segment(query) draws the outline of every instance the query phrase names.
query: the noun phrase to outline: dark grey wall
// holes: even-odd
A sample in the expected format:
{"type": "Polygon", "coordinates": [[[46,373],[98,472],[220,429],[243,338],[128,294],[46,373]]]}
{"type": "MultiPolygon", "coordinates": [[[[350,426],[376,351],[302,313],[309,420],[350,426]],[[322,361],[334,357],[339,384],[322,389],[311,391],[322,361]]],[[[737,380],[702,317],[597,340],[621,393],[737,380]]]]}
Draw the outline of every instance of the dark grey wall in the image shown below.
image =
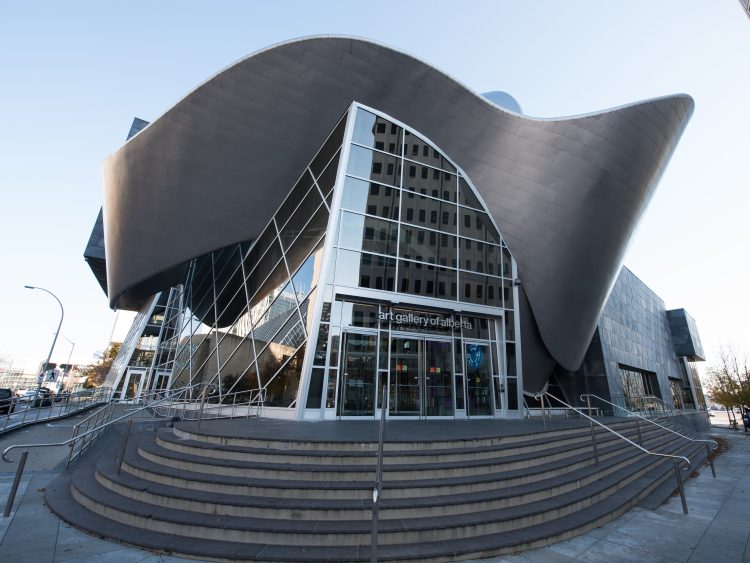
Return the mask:
{"type": "Polygon", "coordinates": [[[685,309],[667,310],[667,316],[674,346],[675,353],[679,356],[685,356],[692,361],[705,361],[705,356],[695,320],[689,315],[685,309]]]}
{"type": "Polygon", "coordinates": [[[657,295],[627,268],[623,267],[603,310],[598,326],[603,360],[612,395],[622,395],[618,363],[656,373],[663,399],[670,403],[671,395],[668,377],[681,379],[682,375],[676,355],[663,300],[657,295]]]}

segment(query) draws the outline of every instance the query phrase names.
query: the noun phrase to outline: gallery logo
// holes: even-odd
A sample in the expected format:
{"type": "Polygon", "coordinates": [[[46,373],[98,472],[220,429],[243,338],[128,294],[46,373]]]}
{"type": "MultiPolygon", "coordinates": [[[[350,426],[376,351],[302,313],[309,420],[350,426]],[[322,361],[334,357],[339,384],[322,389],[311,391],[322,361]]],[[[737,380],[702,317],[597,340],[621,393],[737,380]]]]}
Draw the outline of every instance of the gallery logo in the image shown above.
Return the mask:
{"type": "Polygon", "coordinates": [[[469,369],[478,369],[482,363],[483,355],[483,351],[481,346],[473,344],[467,345],[467,361],[469,369]]]}

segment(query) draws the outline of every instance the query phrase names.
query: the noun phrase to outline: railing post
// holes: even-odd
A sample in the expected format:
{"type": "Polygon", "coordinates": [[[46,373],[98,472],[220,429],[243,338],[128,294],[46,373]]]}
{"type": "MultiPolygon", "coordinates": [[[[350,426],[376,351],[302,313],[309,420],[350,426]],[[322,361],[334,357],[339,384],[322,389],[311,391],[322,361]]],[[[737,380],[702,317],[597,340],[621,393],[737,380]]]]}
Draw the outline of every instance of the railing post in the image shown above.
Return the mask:
{"type": "Polygon", "coordinates": [[[378,559],[378,536],[379,514],[379,505],[382,488],[382,473],[384,432],[386,412],[386,403],[387,399],[386,392],[386,386],[382,386],[381,401],[381,416],[379,430],[379,436],[376,466],[376,479],[373,491],[372,523],[371,538],[371,563],[377,563],[378,559]]]}
{"type": "Polygon", "coordinates": [[[711,451],[708,443],[705,444],[705,445],[707,453],[707,458],[709,462],[712,472],[713,478],[716,478],[716,473],[713,459],[711,455],[711,451]]]}
{"type": "Polygon", "coordinates": [[[197,428],[200,429],[201,425],[204,408],[206,391],[207,387],[204,387],[201,394],[200,408],[199,410],[198,423],[197,428]]]}
{"type": "Polygon", "coordinates": [[[543,422],[543,426],[545,431],[547,430],[547,422],[545,413],[544,398],[544,394],[542,394],[541,397],[541,410],[543,422]]]}
{"type": "Polygon", "coordinates": [[[14,479],[8,499],[4,512],[3,517],[6,518],[10,515],[17,491],[28,456],[28,450],[25,450],[22,454],[14,479]]]}
{"type": "Polygon", "coordinates": [[[676,460],[673,461],[679,491],[681,499],[682,506],[684,514],[688,514],[688,509],[685,494],[683,482],[681,472],[679,466],[679,462],[676,460]]]}
{"type": "Polygon", "coordinates": [[[121,470],[121,466],[123,462],[126,449],[129,437],[132,424],[132,417],[128,419],[126,431],[121,450],[118,456],[117,463],[117,473],[120,474],[121,470]]]}
{"type": "MultiPolygon", "coordinates": [[[[597,466],[599,465],[598,444],[597,446],[596,434],[593,420],[590,420],[590,430],[592,438],[593,451],[594,455],[595,465],[597,466]]],[[[591,397],[587,396],[587,405],[589,417],[591,417],[591,411],[590,398],[591,397]]]]}
{"type": "Polygon", "coordinates": [[[642,436],[639,422],[639,418],[637,415],[635,418],[636,422],[636,426],[638,438],[638,444],[642,446],[643,445],[642,440],[642,436]]]}

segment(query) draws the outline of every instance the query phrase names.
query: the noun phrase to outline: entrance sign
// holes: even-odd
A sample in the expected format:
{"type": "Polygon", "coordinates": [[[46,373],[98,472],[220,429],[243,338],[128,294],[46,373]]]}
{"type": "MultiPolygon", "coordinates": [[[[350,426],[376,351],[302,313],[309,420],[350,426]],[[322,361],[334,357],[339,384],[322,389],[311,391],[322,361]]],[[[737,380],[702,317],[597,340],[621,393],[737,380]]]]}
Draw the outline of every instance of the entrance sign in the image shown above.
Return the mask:
{"type": "Polygon", "coordinates": [[[380,323],[389,322],[399,327],[442,328],[463,328],[469,330],[473,329],[470,321],[462,319],[458,321],[453,318],[436,315],[424,315],[411,312],[405,313],[398,313],[381,311],[378,318],[380,323]]]}

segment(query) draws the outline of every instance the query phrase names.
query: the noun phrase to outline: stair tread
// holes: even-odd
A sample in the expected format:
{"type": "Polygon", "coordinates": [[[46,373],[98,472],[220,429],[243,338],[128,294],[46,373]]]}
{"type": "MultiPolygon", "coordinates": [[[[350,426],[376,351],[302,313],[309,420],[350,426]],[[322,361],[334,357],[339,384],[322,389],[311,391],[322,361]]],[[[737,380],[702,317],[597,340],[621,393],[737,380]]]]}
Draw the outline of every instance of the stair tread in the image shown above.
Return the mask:
{"type": "MultiPolygon", "coordinates": [[[[112,480],[134,489],[189,500],[208,502],[215,502],[232,506],[264,506],[307,509],[314,508],[362,508],[370,505],[361,499],[325,499],[283,498],[275,496],[242,495],[212,492],[181,488],[146,480],[127,473],[117,474],[113,460],[101,459],[97,465],[97,469],[112,480]]],[[[621,452],[615,456],[601,461],[599,468],[589,465],[555,476],[523,484],[506,486],[495,489],[449,494],[434,494],[422,497],[388,498],[388,483],[382,494],[381,509],[413,507],[425,507],[483,502],[530,494],[554,487],[561,486],[589,477],[597,471],[608,469],[632,459],[630,452],[621,452]]],[[[524,474],[519,470],[514,470],[513,474],[524,474]]],[[[369,483],[367,489],[373,486],[369,483]]]]}
{"type": "MultiPolygon", "coordinates": [[[[371,525],[370,520],[314,520],[309,522],[300,520],[268,519],[238,516],[219,516],[145,504],[111,492],[92,479],[75,472],[72,483],[84,494],[97,496],[99,502],[112,507],[112,502],[106,502],[103,498],[117,497],[113,508],[148,518],[156,518],[170,522],[253,531],[266,531],[296,533],[368,533],[371,525]]],[[[396,532],[410,530],[444,529],[450,526],[468,526],[492,522],[503,522],[559,508],[588,497],[612,487],[633,473],[633,467],[625,467],[590,483],[585,490],[577,490],[517,506],[444,516],[388,519],[381,520],[380,526],[381,532],[396,532]]],[[[664,465],[660,460],[638,459],[632,465],[638,468],[648,467],[653,464],[664,465]]]]}

